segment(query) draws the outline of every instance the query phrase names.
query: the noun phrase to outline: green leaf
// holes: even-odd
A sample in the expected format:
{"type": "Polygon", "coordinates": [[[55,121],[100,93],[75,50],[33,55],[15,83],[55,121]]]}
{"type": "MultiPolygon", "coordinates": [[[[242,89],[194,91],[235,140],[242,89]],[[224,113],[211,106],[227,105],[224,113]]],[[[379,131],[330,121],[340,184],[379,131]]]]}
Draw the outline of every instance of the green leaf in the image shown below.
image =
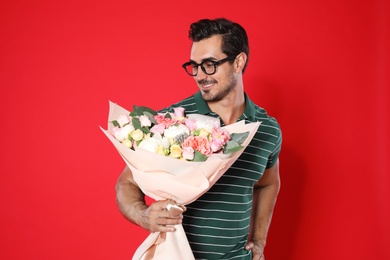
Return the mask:
{"type": "Polygon", "coordinates": [[[148,127],[142,127],[140,128],[143,133],[148,134],[150,133],[150,131],[148,127]]]}
{"type": "Polygon", "coordinates": [[[117,120],[114,120],[109,123],[111,123],[116,127],[120,127],[120,125],[117,120]]]}
{"type": "Polygon", "coordinates": [[[157,123],[155,119],[154,118],[153,114],[148,111],[145,111],[143,112],[145,116],[147,116],[152,123],[152,124],[156,124],[157,123]]]}
{"type": "Polygon", "coordinates": [[[193,161],[196,162],[203,162],[207,160],[208,158],[207,156],[195,150],[194,153],[194,157],[193,161]]]}
{"type": "Polygon", "coordinates": [[[171,119],[173,117],[169,114],[171,113],[166,113],[165,116],[165,118],[167,118],[171,119]]]}
{"type": "Polygon", "coordinates": [[[231,134],[231,141],[234,141],[238,143],[238,144],[242,144],[245,141],[249,134],[249,130],[248,132],[240,133],[235,133],[231,134]]]}
{"type": "Polygon", "coordinates": [[[139,118],[135,117],[133,117],[132,120],[132,125],[133,125],[135,129],[141,129],[141,124],[139,118]]]}
{"type": "Polygon", "coordinates": [[[153,115],[157,115],[157,112],[154,110],[148,107],[142,106],[135,106],[134,104],[133,109],[133,111],[129,114],[132,116],[140,116],[145,114],[145,112],[147,112],[153,115]]]}
{"type": "Polygon", "coordinates": [[[226,145],[224,149],[224,154],[227,154],[236,152],[242,149],[244,147],[242,146],[237,142],[233,140],[232,140],[230,141],[226,144],[226,145]]]}

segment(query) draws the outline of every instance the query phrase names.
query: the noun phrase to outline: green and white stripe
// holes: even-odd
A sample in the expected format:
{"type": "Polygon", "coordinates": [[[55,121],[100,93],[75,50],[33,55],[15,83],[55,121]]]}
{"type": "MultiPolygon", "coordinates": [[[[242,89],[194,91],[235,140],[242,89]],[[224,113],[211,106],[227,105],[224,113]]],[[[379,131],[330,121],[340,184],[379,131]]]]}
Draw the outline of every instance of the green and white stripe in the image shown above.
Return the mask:
{"type": "MultiPolygon", "coordinates": [[[[253,188],[254,184],[260,179],[266,168],[270,168],[275,164],[281,149],[282,135],[277,121],[268,115],[264,109],[256,105],[245,95],[246,103],[246,108],[239,120],[244,120],[248,122],[262,122],[257,132],[251,142],[243,153],[231,167],[217,182],[213,187],[196,201],[186,206],[188,210],[184,213],[183,226],[196,259],[251,259],[251,253],[243,248],[247,241],[249,231],[253,188]]],[[[161,111],[172,111],[172,107],[184,107],[186,114],[194,113],[220,117],[211,111],[199,92],[194,95],[179,102],[161,111]]]]}

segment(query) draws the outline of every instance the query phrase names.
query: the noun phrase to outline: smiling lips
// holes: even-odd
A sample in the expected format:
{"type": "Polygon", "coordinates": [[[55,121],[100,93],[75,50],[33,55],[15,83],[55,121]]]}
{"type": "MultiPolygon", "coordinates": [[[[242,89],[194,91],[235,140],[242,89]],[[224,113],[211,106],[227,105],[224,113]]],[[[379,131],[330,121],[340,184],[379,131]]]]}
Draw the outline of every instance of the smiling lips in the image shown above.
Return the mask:
{"type": "Polygon", "coordinates": [[[199,82],[198,80],[198,84],[202,87],[205,88],[209,88],[217,82],[214,80],[200,80],[199,82]]]}

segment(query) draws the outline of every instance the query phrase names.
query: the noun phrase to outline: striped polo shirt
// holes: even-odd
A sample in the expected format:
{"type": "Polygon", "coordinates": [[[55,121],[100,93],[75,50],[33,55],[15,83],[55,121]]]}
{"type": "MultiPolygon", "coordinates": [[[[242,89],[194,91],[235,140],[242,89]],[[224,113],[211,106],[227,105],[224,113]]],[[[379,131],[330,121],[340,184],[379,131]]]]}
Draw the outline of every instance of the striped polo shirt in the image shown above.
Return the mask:
{"type": "MultiPolygon", "coordinates": [[[[194,202],[186,206],[187,210],[184,214],[183,225],[192,250],[196,259],[252,259],[251,252],[244,249],[247,242],[250,224],[252,201],[253,186],[261,177],[265,169],[272,167],[276,162],[281,148],[282,138],[280,128],[276,120],[268,115],[265,110],[252,102],[245,93],[246,109],[238,121],[244,120],[248,123],[253,122],[262,122],[251,142],[242,154],[237,160],[211,188],[211,189],[194,202]]],[[[211,111],[207,104],[203,99],[200,92],[199,92],[161,111],[162,112],[171,111],[175,107],[184,107],[186,114],[202,114],[219,118],[217,114],[211,111]]]]}

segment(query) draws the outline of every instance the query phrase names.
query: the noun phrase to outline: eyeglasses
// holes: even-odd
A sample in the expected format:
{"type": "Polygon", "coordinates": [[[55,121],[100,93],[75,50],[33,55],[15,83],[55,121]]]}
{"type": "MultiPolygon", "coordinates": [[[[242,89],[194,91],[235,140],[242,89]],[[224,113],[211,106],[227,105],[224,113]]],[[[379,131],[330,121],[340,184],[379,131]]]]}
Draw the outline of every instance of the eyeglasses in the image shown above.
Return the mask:
{"type": "Polygon", "coordinates": [[[238,55],[232,55],[218,61],[215,61],[207,59],[203,61],[199,64],[193,61],[185,62],[182,66],[185,70],[190,76],[196,76],[198,73],[198,67],[200,66],[203,72],[207,75],[212,75],[217,72],[216,71],[218,65],[220,65],[225,62],[235,59],[238,55]]]}

